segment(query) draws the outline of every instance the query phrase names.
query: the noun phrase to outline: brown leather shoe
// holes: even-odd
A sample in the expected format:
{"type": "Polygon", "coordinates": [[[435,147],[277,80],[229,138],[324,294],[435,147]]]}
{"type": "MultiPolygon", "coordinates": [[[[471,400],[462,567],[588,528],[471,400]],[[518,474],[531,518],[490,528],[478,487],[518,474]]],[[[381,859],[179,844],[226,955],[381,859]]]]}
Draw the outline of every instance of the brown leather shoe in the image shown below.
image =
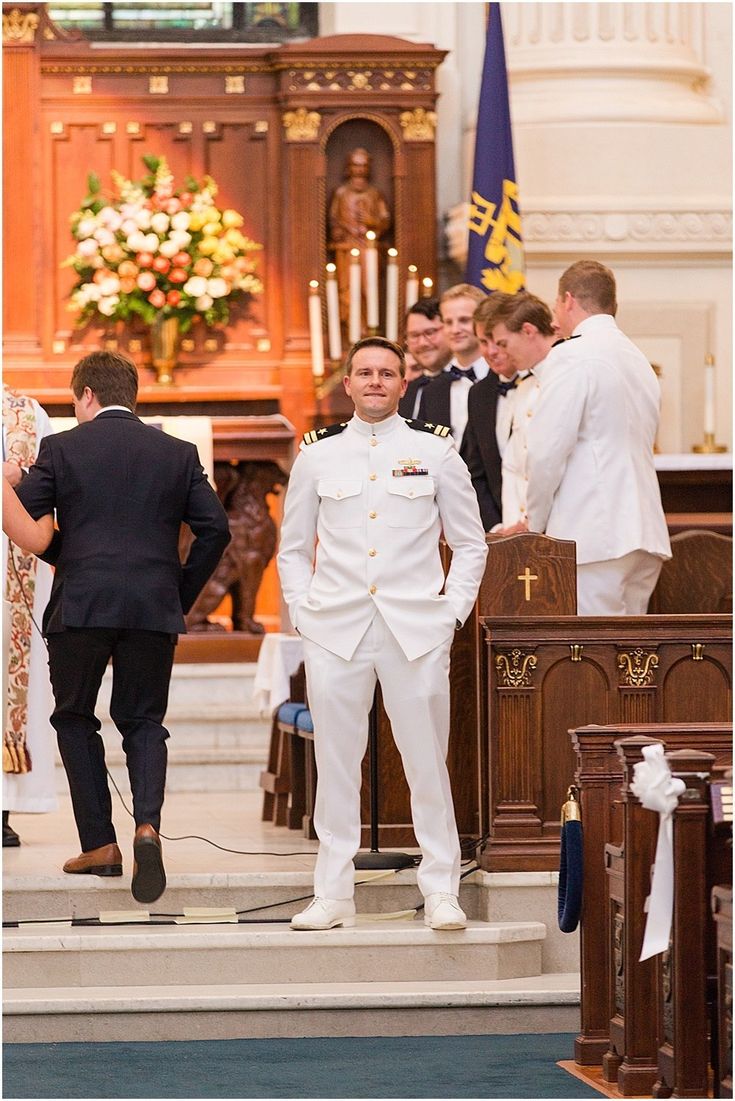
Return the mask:
{"type": "Polygon", "coordinates": [[[63,872],[71,874],[91,874],[101,876],[122,876],[122,856],[118,845],[114,843],[93,849],[67,861],[63,866],[63,872]]]}
{"type": "Polygon", "coordinates": [[[149,824],[143,824],[136,829],[133,846],[134,860],[131,890],[136,901],[143,903],[155,902],[164,892],[166,885],[166,877],[162,859],[161,844],[157,831],[149,824]]]}

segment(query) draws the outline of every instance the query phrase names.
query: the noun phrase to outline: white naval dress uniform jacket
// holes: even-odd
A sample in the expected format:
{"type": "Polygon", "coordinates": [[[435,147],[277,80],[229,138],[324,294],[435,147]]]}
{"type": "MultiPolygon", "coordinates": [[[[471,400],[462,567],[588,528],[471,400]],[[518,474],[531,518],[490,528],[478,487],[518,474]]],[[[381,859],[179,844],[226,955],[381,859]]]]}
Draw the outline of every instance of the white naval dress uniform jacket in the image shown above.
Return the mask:
{"type": "Polygon", "coordinates": [[[542,386],[527,428],[529,486],[527,504],[529,530],[576,542],[578,564],[617,559],[637,550],[665,558],[670,557],[670,545],[653,458],[653,446],[659,419],[660,393],[658,381],[646,357],[618,328],[612,315],[591,315],[576,327],[573,338],[552,349],[537,374],[542,386]]]}
{"type": "Polygon", "coordinates": [[[483,572],[487,550],[476,497],[469,474],[450,436],[409,428],[409,423],[397,414],[373,425],[354,416],[343,430],[302,447],[291,472],[285,504],[278,561],[281,584],[293,624],[302,635],[349,661],[378,609],[407,659],[414,660],[450,638],[457,622],[463,623],[474,605],[483,572]],[[450,569],[445,581],[438,548],[441,532],[453,551],[450,569]]]}

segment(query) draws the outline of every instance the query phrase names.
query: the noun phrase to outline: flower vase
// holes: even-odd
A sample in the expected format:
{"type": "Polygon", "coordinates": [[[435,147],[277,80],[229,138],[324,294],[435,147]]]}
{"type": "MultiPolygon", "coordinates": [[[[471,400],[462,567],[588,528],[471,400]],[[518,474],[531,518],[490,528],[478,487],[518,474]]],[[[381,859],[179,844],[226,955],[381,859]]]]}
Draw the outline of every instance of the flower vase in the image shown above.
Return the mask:
{"type": "Polygon", "coordinates": [[[161,385],[173,385],[174,378],[173,374],[176,363],[177,350],[179,334],[179,320],[175,317],[157,317],[151,327],[151,352],[152,364],[156,373],[156,382],[161,385]]]}

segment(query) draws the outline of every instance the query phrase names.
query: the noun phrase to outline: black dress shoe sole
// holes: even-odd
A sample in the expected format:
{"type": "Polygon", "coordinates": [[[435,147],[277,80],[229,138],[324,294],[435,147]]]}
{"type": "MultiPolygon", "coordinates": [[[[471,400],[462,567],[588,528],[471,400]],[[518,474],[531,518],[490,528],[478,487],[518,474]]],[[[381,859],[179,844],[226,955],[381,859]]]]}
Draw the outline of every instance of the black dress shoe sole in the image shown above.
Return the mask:
{"type": "Polygon", "coordinates": [[[14,833],[10,835],[3,834],[3,848],[8,847],[20,847],[21,843],[20,837],[14,833]]]}
{"type": "Polygon", "coordinates": [[[113,877],[122,876],[123,872],[121,863],[111,865],[93,865],[75,870],[63,869],[66,874],[88,874],[106,877],[113,877]]]}
{"type": "Polygon", "coordinates": [[[160,845],[150,838],[144,838],[134,844],[134,857],[136,865],[131,884],[131,892],[136,901],[143,903],[153,903],[163,894],[166,887],[166,878],[160,845]]]}

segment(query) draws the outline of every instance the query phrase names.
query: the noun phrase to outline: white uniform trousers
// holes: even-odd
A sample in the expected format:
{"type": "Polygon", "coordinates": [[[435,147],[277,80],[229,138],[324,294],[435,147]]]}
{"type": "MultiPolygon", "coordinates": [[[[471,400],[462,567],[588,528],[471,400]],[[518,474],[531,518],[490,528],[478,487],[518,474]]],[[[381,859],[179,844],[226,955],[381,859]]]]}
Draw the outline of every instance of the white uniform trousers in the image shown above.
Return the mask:
{"type": "Polygon", "coordinates": [[[360,847],[360,810],[361,764],[367,747],[369,714],[377,678],[381,685],[383,699],[410,789],[413,826],[423,856],[416,879],[424,897],[436,892],[459,893],[460,850],[446,761],[449,732],[449,653],[452,639],[413,661],[408,660],[377,611],[350,661],[341,658],[308,639],[303,640],[309,704],[313,720],[315,753],[318,774],[313,823],[320,843],[315,872],[314,895],[334,899],[349,899],[354,893],[354,856],[360,847]]]}
{"type": "Polygon", "coordinates": [[[634,616],[646,614],[649,600],[657,582],[664,561],[661,557],[642,550],[637,550],[615,559],[582,564],[577,566],[577,586],[578,616],[634,616]]]}

